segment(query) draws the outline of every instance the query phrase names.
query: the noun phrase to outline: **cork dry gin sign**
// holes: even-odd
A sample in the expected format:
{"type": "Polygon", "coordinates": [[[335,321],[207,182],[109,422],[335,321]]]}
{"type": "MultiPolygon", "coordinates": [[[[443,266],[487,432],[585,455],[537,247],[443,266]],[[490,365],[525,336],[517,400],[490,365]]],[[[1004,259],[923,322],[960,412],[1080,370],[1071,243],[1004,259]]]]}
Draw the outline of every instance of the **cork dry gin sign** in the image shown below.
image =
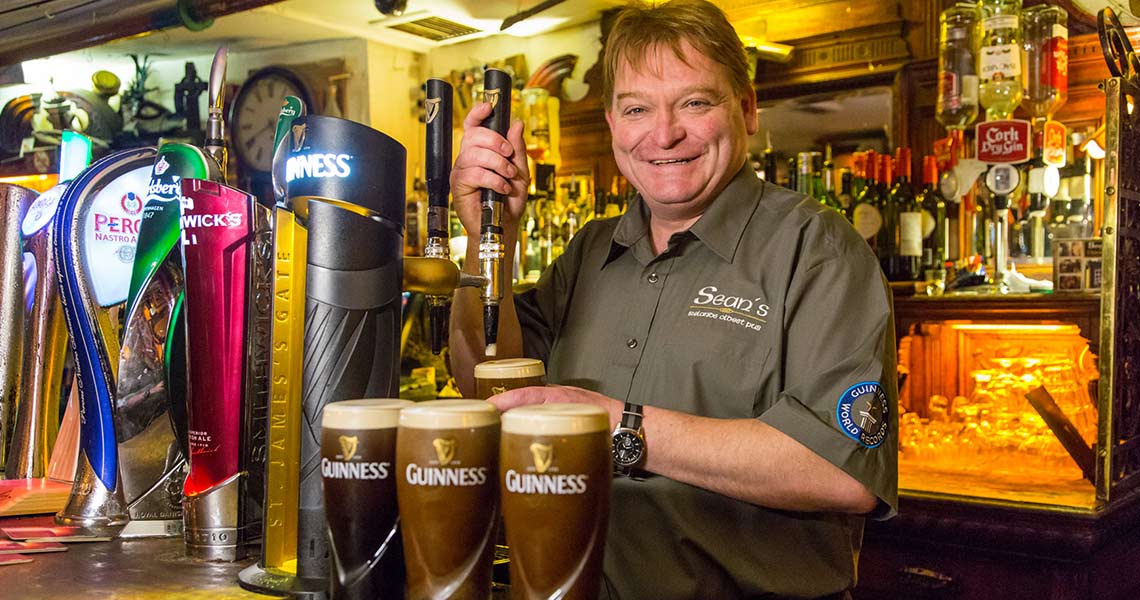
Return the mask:
{"type": "Polygon", "coordinates": [[[979,123],[976,127],[976,156],[979,161],[988,164],[1016,164],[1029,160],[1031,148],[1031,123],[1023,120],[999,120],[979,123]]]}

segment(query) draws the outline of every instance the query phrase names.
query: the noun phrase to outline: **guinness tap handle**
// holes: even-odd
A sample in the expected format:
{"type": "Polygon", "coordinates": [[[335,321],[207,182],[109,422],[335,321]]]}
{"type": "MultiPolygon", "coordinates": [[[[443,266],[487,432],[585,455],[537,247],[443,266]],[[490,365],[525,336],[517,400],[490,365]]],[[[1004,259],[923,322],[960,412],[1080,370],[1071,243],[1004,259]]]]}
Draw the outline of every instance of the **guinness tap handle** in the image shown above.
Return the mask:
{"type": "MultiPolygon", "coordinates": [[[[486,188],[482,190],[481,203],[482,210],[479,249],[480,274],[488,279],[481,293],[484,309],[484,325],[486,356],[496,356],[497,337],[500,302],[503,296],[503,259],[504,255],[502,222],[503,198],[501,194],[486,188]]],[[[505,71],[489,68],[484,72],[484,90],[483,101],[491,104],[492,112],[481,125],[505,136],[510,123],[511,78],[505,71]]]]}
{"type": "MultiPolygon", "coordinates": [[[[444,80],[432,78],[426,82],[426,173],[428,201],[426,257],[449,259],[449,212],[450,174],[452,163],[452,130],[453,118],[452,101],[453,97],[452,86],[444,80]]],[[[450,296],[428,296],[431,346],[433,354],[439,354],[447,339],[450,296]]]]}

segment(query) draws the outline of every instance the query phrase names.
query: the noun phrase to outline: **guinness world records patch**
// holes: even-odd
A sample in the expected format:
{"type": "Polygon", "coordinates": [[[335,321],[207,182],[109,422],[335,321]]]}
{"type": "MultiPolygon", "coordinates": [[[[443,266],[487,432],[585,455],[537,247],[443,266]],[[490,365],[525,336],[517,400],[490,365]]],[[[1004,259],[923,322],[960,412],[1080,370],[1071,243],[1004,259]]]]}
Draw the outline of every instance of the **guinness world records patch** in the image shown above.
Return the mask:
{"type": "Polygon", "coordinates": [[[838,402],[836,412],[837,419],[844,433],[864,446],[870,448],[878,447],[886,438],[889,432],[889,405],[885,391],[878,382],[869,381],[855,384],[848,388],[841,396],[838,402]]]}

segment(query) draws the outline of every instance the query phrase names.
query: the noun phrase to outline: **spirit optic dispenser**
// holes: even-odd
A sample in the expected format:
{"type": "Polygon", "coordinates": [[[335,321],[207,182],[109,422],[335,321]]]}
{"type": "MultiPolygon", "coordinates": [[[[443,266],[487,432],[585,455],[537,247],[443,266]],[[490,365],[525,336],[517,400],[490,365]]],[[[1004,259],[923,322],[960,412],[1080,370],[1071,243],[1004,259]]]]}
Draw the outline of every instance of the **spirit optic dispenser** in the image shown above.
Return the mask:
{"type": "Polygon", "coordinates": [[[120,480],[119,458],[113,415],[115,404],[120,334],[123,304],[128,294],[140,215],[143,208],[143,196],[156,156],[155,148],[140,148],[114,153],[93,164],[67,187],[56,214],[54,252],[59,271],[61,299],[72,350],[75,356],[81,420],[78,469],[68,504],[56,516],[57,524],[82,526],[92,533],[117,534],[128,519],[126,499],[120,480]]]}

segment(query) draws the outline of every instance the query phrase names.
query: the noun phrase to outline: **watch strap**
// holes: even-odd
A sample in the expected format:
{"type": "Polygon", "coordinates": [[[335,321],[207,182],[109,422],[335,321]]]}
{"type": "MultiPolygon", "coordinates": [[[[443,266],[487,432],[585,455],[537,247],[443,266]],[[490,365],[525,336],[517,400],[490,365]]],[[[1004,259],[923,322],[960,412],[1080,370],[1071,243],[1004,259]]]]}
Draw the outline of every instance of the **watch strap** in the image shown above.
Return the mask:
{"type": "MultiPolygon", "coordinates": [[[[623,407],[622,418],[618,429],[625,429],[634,431],[641,439],[643,455],[641,461],[644,461],[644,436],[642,431],[643,405],[626,402],[623,407]]],[[[636,480],[641,480],[645,479],[646,472],[639,469],[635,466],[627,466],[616,469],[618,473],[632,478],[636,480]]]]}
{"type": "Polygon", "coordinates": [[[640,431],[641,426],[643,406],[634,403],[626,402],[624,405],[622,414],[621,427],[640,431]]]}

